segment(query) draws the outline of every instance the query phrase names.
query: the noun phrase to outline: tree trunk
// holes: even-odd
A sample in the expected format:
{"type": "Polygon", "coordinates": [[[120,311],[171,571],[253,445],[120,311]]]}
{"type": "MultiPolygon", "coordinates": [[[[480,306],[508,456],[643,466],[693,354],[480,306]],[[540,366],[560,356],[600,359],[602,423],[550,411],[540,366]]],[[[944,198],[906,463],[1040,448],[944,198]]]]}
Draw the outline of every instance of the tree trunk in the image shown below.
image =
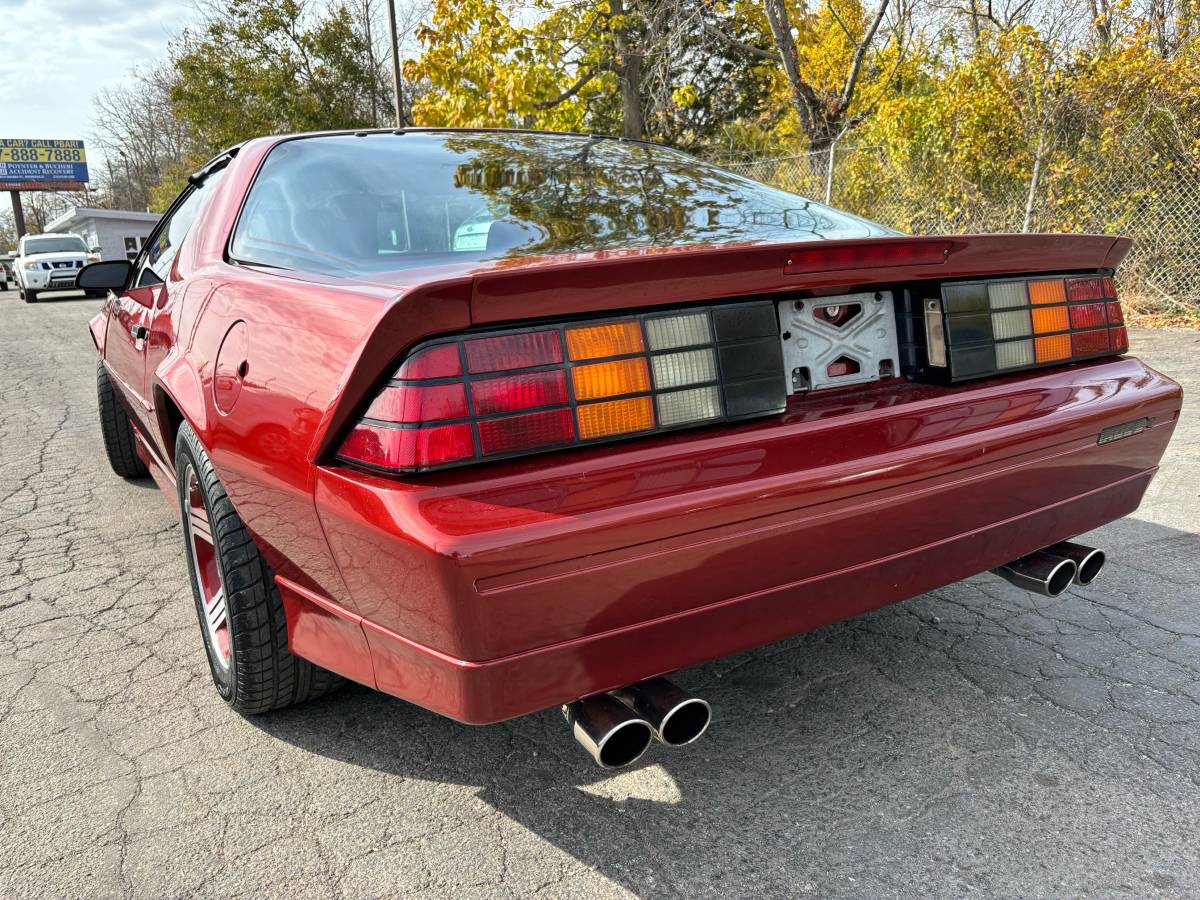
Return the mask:
{"type": "MultiPolygon", "coordinates": [[[[629,33],[626,29],[614,29],[613,34],[615,65],[619,80],[622,105],[622,136],[631,139],[642,139],[644,135],[641,89],[642,71],[644,52],[631,41],[629,33]]],[[[625,16],[624,0],[610,0],[610,10],[614,18],[625,16]]]]}
{"type": "Polygon", "coordinates": [[[1032,222],[1033,210],[1040,178],[1040,174],[1045,147],[1046,134],[1044,128],[1039,135],[1039,141],[1036,153],[1024,214],[1022,229],[1022,233],[1029,233],[1032,222]]]}

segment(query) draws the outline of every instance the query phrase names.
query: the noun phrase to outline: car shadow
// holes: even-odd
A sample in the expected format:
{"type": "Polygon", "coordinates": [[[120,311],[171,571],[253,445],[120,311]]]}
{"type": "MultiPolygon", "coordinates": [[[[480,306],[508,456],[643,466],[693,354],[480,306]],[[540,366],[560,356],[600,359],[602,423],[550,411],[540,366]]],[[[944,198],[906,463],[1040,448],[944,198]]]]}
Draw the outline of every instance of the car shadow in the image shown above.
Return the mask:
{"type": "MultiPolygon", "coordinates": [[[[1134,519],[1123,519],[1081,539],[1116,554],[1099,581],[1056,598],[1037,597],[985,574],[870,614],[676,674],[674,680],[713,703],[714,725],[697,744],[673,751],[656,745],[630,769],[604,773],[574,744],[557,709],[484,728],[464,726],[365,688],[350,687],[319,701],[251,721],[263,731],[306,751],[397,777],[473,787],[486,805],[633,894],[823,895],[920,892],[923,878],[944,878],[938,891],[978,886],[960,866],[980,864],[980,850],[1001,841],[1005,854],[1069,854],[1104,829],[1137,843],[1128,811],[1087,802],[1087,779],[1127,778],[1131,762],[1169,726],[1110,704],[1090,705],[1092,695],[1138,679],[1092,656],[1119,636],[1148,688],[1179,674],[1170,662],[1171,635],[1200,634],[1200,536],[1134,519]]],[[[1158,761],[1138,768],[1138,777],[1168,781],[1187,774],[1163,770],[1158,761]]],[[[1046,890],[1031,862],[1027,881],[1007,885],[1018,894],[1046,890]]],[[[1170,740],[1200,754],[1200,737],[1176,730],[1170,740]]],[[[1152,823],[1156,815],[1152,788],[1144,814],[1152,823]]],[[[1127,862],[1112,858],[1113,877],[1127,862]]]]}
{"type": "Polygon", "coordinates": [[[64,292],[60,293],[40,293],[37,298],[35,305],[48,304],[62,302],[86,301],[100,302],[104,301],[102,297],[90,297],[82,292],[64,292]]]}

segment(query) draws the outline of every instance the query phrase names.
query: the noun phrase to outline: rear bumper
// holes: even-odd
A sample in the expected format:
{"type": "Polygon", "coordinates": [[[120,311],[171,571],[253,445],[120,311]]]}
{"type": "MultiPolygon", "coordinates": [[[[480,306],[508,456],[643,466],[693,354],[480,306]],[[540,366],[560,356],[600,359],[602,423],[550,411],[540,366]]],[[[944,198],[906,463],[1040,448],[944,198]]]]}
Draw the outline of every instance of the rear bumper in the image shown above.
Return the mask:
{"type": "Polygon", "coordinates": [[[332,468],[318,471],[317,510],[352,596],[332,601],[282,581],[293,650],[321,664],[459,720],[485,724],[767,643],[942,586],[1125,515],[1137,507],[1173,430],[1181,400],[1176,384],[1128,358],[963,389],[900,385],[799,402],[781,419],[596,451],[525,460],[402,483],[332,468]],[[1102,428],[1143,417],[1155,423],[1139,435],[1099,446],[1096,439],[1102,428]]]}

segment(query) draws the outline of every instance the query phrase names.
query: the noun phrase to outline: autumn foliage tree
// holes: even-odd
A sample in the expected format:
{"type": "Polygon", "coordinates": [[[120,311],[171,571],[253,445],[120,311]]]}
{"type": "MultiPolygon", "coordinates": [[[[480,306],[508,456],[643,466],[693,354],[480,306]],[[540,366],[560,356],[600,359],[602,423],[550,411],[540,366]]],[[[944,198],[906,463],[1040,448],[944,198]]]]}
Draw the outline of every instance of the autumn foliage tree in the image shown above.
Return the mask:
{"type": "Polygon", "coordinates": [[[652,137],[682,146],[700,146],[730,122],[769,104],[770,74],[746,43],[735,39],[746,28],[726,22],[734,41],[713,45],[708,30],[723,18],[719,10],[677,0],[574,0],[563,5],[537,0],[533,14],[514,0],[435,0],[429,24],[418,31],[424,52],[406,65],[406,75],[422,89],[412,108],[417,123],[463,126],[514,126],[607,132],[631,138],[652,137]]]}

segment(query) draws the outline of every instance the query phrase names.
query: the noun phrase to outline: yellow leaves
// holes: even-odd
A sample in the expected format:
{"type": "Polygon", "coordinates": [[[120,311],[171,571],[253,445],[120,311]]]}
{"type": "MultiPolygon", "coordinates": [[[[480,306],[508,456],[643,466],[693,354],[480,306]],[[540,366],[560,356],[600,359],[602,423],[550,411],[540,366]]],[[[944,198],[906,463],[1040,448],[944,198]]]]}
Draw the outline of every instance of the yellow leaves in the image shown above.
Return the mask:
{"type": "Polygon", "coordinates": [[[582,9],[554,6],[544,0],[532,4],[540,15],[520,14],[530,6],[510,0],[435,0],[431,26],[417,33],[424,50],[419,58],[405,63],[405,78],[430,87],[413,101],[413,117],[418,124],[469,127],[539,127],[564,130],[581,130],[586,112],[586,101],[605,81],[600,76],[564,98],[584,72],[564,59],[563,46],[587,39],[607,7],[600,4],[582,9]]]}
{"type": "Polygon", "coordinates": [[[699,100],[698,91],[694,85],[688,84],[676,88],[672,91],[671,98],[675,106],[682,108],[689,108],[695,105],[699,100]]]}

